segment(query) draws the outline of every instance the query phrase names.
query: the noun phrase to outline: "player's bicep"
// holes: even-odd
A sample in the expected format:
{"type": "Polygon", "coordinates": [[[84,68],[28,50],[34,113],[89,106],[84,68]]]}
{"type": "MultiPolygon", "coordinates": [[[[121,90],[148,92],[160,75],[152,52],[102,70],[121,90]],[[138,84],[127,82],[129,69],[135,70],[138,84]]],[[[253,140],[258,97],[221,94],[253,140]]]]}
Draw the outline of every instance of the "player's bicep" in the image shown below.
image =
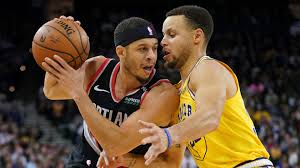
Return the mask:
{"type": "Polygon", "coordinates": [[[151,90],[147,95],[142,103],[142,104],[139,110],[138,110],[132,114],[123,122],[121,126],[122,130],[126,130],[129,136],[133,135],[139,144],[143,137],[142,135],[138,133],[139,128],[140,130],[140,126],[137,120],[141,120],[149,122],[154,123],[159,126],[166,126],[170,124],[172,113],[173,113],[177,110],[179,102],[179,98],[178,96],[175,88],[166,87],[160,88],[159,87],[151,90]]]}
{"type": "Polygon", "coordinates": [[[196,111],[209,112],[213,112],[213,115],[217,115],[217,117],[220,117],[226,100],[226,78],[224,73],[224,69],[219,64],[215,62],[211,62],[199,69],[199,77],[194,80],[193,83],[195,89],[195,93],[196,111]]]}

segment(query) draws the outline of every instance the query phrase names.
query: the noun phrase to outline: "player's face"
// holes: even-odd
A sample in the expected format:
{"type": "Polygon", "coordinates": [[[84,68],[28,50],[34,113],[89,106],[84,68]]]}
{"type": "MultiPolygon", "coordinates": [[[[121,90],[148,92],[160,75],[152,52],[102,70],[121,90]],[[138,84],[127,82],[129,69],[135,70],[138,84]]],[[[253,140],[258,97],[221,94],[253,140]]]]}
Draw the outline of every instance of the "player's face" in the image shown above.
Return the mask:
{"type": "Polygon", "coordinates": [[[131,74],[138,80],[142,83],[146,82],[150,75],[153,70],[157,60],[157,54],[158,40],[154,38],[145,38],[136,41],[132,43],[126,47],[126,56],[124,60],[124,66],[129,73],[131,74]]]}
{"type": "Polygon", "coordinates": [[[170,16],[166,18],[163,24],[162,33],[163,31],[164,36],[161,42],[161,44],[163,48],[164,54],[165,54],[163,58],[165,60],[165,64],[169,67],[172,68],[176,68],[180,69],[184,64],[191,52],[193,44],[193,31],[188,25],[186,19],[183,15],[179,15],[175,16],[170,16]]]}

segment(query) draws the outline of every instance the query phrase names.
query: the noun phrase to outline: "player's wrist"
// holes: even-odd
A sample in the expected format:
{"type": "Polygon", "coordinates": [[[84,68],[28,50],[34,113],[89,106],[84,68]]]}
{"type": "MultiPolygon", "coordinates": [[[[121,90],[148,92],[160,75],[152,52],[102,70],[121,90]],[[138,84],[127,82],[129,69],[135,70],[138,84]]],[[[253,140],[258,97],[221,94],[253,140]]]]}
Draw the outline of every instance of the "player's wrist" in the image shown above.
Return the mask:
{"type": "Polygon", "coordinates": [[[172,139],[171,146],[175,144],[179,144],[180,143],[178,137],[177,135],[176,137],[173,127],[169,127],[168,130],[170,134],[170,136],[172,139]]]}
{"type": "Polygon", "coordinates": [[[87,96],[86,92],[83,90],[76,90],[78,91],[73,91],[70,96],[71,96],[74,101],[79,101],[83,98],[81,97],[87,96]]]}
{"type": "Polygon", "coordinates": [[[165,134],[166,138],[166,143],[165,143],[167,148],[170,148],[172,145],[172,138],[170,133],[168,129],[169,128],[164,128],[163,130],[165,134]]]}

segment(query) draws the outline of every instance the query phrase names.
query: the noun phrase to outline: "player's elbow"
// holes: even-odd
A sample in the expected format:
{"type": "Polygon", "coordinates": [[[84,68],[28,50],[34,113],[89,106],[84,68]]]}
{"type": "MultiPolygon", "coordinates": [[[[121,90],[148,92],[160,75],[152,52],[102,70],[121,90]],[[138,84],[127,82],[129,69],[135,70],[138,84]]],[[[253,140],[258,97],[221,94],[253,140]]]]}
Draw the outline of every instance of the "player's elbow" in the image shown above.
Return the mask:
{"type": "Polygon", "coordinates": [[[46,98],[52,100],[54,100],[53,96],[52,96],[50,91],[45,85],[43,88],[43,92],[46,98]]]}
{"type": "Polygon", "coordinates": [[[212,116],[208,122],[207,126],[207,130],[210,132],[215,131],[218,127],[220,122],[220,118],[216,116],[212,116]]]}
{"type": "Polygon", "coordinates": [[[219,121],[215,120],[214,120],[210,122],[208,128],[209,131],[210,129],[210,132],[214,131],[218,128],[219,124],[219,121]]]}
{"type": "Polygon", "coordinates": [[[60,98],[57,96],[58,95],[52,92],[54,91],[44,86],[43,88],[43,92],[46,98],[50,100],[62,100],[62,98],[60,98]]]}

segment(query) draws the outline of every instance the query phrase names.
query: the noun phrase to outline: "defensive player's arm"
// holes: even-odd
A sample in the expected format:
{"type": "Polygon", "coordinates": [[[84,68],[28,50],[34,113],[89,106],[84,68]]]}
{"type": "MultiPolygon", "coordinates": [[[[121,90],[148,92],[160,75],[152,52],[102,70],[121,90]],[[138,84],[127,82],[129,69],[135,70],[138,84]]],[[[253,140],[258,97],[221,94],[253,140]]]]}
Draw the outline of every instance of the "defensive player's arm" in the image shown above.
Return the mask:
{"type": "Polygon", "coordinates": [[[169,130],[174,144],[190,141],[196,139],[205,135],[210,132],[214,131],[218,127],[223,110],[226,99],[226,85],[228,78],[225,76],[229,74],[225,67],[216,61],[207,60],[207,61],[196,68],[194,72],[191,75],[190,82],[190,86],[195,92],[195,96],[196,108],[194,113],[184,121],[172,126],[167,130],[169,130]]]}
{"type": "MultiPolygon", "coordinates": [[[[72,97],[67,94],[60,86],[54,78],[50,76],[51,75],[47,72],[46,72],[44,80],[44,84],[43,91],[46,97],[51,100],[59,100],[72,99],[72,97]]],[[[102,56],[98,56],[89,59],[84,62],[84,64],[87,64],[85,77],[84,82],[84,86],[81,87],[87,88],[86,87],[88,82],[92,75],[96,72],[96,68],[100,66],[103,62],[105,59],[106,58],[102,56]]]]}
{"type": "Polygon", "coordinates": [[[145,98],[141,105],[139,110],[136,111],[128,117],[120,127],[119,127],[110,121],[100,115],[85,92],[81,92],[79,96],[74,99],[77,105],[82,116],[86,122],[94,136],[101,145],[105,150],[108,156],[118,156],[127,153],[133,149],[141,144],[141,140],[145,137],[139,133],[140,126],[137,120],[142,120],[154,123],[158,125],[166,125],[166,126],[170,123],[172,114],[177,110],[179,102],[179,97],[176,88],[169,83],[161,83],[161,84],[151,89],[145,98]]]}
{"type": "Polygon", "coordinates": [[[125,167],[132,168],[158,168],[162,167],[173,168],[179,168],[181,167],[181,163],[184,156],[185,147],[187,147],[183,144],[176,144],[178,145],[174,145],[165,152],[159,155],[156,160],[152,161],[150,165],[146,166],[145,164],[145,160],[143,155],[136,155],[128,153],[129,154],[124,155],[124,159],[126,164],[125,167]]]}

